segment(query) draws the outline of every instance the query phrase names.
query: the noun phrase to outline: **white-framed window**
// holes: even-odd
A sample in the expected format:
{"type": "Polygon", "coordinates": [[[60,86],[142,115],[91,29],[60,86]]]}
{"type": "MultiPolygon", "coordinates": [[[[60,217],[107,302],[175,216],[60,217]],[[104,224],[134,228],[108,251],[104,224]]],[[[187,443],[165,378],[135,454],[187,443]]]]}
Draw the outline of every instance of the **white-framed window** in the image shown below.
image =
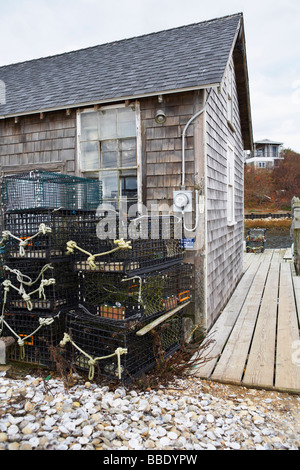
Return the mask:
{"type": "Polygon", "coordinates": [[[102,180],[103,202],[110,203],[117,208],[121,198],[127,198],[128,207],[139,201],[138,186],[139,176],[138,172],[140,156],[139,135],[139,107],[136,103],[129,106],[117,105],[102,107],[96,110],[92,108],[81,111],[78,116],[78,165],[82,176],[102,180]]]}
{"type": "Polygon", "coordinates": [[[232,225],[236,223],[235,220],[235,206],[234,183],[234,176],[235,164],[234,149],[232,145],[228,143],[227,148],[227,221],[228,225],[232,225]]]}

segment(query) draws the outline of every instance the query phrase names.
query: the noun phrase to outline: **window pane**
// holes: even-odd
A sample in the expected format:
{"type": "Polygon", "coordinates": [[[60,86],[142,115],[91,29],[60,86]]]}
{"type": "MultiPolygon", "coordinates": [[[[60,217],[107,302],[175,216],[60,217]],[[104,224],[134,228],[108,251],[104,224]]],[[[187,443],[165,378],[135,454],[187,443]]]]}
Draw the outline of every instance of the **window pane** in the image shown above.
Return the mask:
{"type": "Polygon", "coordinates": [[[99,149],[98,142],[85,142],[81,143],[81,153],[82,169],[85,170],[91,170],[98,169],[99,167],[99,149]]]}
{"type": "Polygon", "coordinates": [[[116,140],[109,140],[101,142],[101,168],[117,168],[118,164],[117,161],[118,153],[117,149],[118,141],[116,140]]]}
{"type": "Polygon", "coordinates": [[[137,178],[136,171],[129,170],[131,171],[124,171],[120,172],[120,188],[121,196],[125,196],[128,198],[132,199],[136,199],[137,197],[137,178]]]}
{"type": "Polygon", "coordinates": [[[134,110],[130,107],[126,108],[122,108],[118,110],[118,136],[119,138],[126,137],[131,137],[136,136],[136,115],[135,110],[134,110]]]}
{"type": "Polygon", "coordinates": [[[136,151],[134,150],[135,151],[130,151],[122,152],[121,155],[121,167],[129,167],[136,166],[136,151]]]}
{"type": "Polygon", "coordinates": [[[101,140],[106,139],[112,139],[117,137],[117,112],[114,108],[110,110],[103,110],[99,112],[99,116],[100,136],[101,140]]]}
{"type": "Polygon", "coordinates": [[[82,113],[81,116],[81,140],[84,141],[93,140],[97,140],[98,138],[98,118],[97,113],[93,112],[89,113],[82,113]]]}
{"type": "Polygon", "coordinates": [[[99,178],[102,182],[103,194],[103,198],[107,200],[108,199],[114,199],[118,197],[118,172],[116,171],[102,171],[104,172],[100,172],[99,178]]]}
{"type": "Polygon", "coordinates": [[[129,167],[136,166],[136,139],[126,139],[121,141],[121,157],[120,166],[123,167],[129,167]]]}

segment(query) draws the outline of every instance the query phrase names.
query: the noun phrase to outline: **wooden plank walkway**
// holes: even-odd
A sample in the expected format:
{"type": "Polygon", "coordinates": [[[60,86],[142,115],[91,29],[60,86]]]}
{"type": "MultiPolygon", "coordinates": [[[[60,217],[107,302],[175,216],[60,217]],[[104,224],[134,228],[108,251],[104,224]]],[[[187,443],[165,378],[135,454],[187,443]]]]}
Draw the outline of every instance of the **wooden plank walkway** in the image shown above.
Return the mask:
{"type": "Polygon", "coordinates": [[[292,393],[300,393],[300,338],[299,333],[300,311],[300,277],[295,275],[293,263],[285,255],[285,250],[267,250],[260,254],[247,253],[244,257],[244,274],[231,298],[215,324],[210,331],[206,341],[214,340],[206,356],[208,361],[194,370],[192,375],[214,381],[270,390],[286,391],[292,393]]]}

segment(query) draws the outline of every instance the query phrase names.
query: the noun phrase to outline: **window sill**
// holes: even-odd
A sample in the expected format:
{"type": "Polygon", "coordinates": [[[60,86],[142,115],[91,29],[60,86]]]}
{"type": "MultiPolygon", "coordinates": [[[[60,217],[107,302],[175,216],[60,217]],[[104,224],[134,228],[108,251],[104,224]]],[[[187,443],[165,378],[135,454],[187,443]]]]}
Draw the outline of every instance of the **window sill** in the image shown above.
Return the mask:
{"type": "Polygon", "coordinates": [[[227,221],[227,225],[228,227],[232,227],[236,225],[237,225],[237,221],[227,221]]]}

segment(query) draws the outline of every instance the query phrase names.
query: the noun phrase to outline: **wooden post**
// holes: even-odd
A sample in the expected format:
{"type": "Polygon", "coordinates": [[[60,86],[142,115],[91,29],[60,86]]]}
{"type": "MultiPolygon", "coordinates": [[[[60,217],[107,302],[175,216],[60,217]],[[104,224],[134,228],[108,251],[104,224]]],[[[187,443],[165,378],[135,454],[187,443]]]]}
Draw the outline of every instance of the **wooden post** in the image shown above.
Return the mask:
{"type": "Polygon", "coordinates": [[[15,339],[12,337],[2,337],[0,340],[0,365],[6,365],[7,363],[7,350],[15,343],[15,339]]]}
{"type": "Polygon", "coordinates": [[[292,216],[293,214],[292,230],[294,246],[294,262],[297,275],[300,275],[300,199],[296,197],[295,196],[292,200],[292,216]]]}

